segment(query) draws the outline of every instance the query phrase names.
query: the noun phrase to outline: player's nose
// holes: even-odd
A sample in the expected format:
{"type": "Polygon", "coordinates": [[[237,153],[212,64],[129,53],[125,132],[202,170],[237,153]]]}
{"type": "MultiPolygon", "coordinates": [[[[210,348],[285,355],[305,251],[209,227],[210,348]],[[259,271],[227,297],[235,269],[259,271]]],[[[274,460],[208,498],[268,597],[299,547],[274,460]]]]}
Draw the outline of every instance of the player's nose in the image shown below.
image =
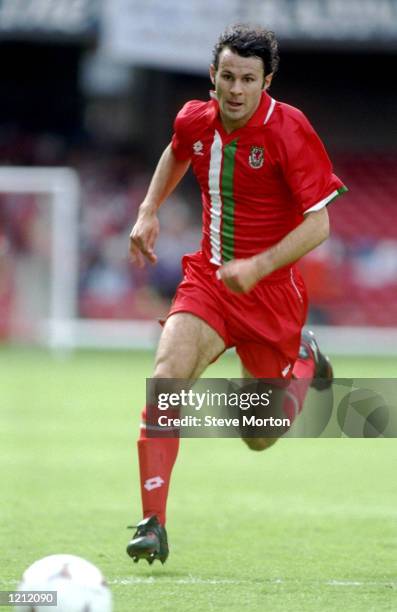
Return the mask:
{"type": "Polygon", "coordinates": [[[230,90],[231,93],[235,95],[238,95],[242,93],[242,84],[240,80],[236,79],[232,82],[232,84],[230,90]]]}

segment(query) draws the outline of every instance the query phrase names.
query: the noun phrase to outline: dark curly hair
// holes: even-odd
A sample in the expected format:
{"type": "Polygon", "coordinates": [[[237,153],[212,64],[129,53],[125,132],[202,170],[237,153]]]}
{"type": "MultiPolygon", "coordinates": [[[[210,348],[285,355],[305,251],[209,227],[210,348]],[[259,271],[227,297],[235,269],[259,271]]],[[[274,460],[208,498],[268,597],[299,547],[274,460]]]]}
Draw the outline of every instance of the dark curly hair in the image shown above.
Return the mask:
{"type": "Polygon", "coordinates": [[[261,59],[264,65],[264,70],[265,76],[270,73],[274,73],[278,70],[279,61],[278,44],[274,32],[257,26],[252,26],[244,24],[235,24],[227,28],[220,36],[213,50],[213,63],[217,71],[218,68],[219,56],[223,48],[228,48],[242,57],[257,57],[261,59]]]}

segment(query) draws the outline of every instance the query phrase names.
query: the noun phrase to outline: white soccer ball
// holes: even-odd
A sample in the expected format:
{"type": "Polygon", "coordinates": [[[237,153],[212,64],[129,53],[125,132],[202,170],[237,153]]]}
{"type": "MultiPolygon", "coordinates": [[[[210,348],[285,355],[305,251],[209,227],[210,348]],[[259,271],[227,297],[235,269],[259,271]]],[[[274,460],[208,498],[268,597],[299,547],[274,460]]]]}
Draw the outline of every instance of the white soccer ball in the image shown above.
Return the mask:
{"type": "Polygon", "coordinates": [[[68,554],[54,554],[38,560],[26,569],[17,590],[24,593],[17,594],[22,598],[23,606],[18,606],[19,612],[48,612],[54,610],[61,612],[112,612],[112,597],[103,574],[95,565],[80,557],[68,554]],[[47,597],[47,605],[43,606],[45,594],[26,593],[36,591],[48,592],[57,591],[57,606],[49,606],[47,597]]]}

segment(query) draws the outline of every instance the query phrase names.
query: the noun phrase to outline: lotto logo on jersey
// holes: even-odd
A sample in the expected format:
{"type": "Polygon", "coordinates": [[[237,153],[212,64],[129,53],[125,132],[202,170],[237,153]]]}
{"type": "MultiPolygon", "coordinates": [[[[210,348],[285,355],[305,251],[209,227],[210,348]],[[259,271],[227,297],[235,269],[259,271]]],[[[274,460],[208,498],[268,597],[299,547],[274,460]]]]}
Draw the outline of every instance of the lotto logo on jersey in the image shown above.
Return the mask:
{"type": "Polygon", "coordinates": [[[252,168],[257,169],[258,169],[262,167],[264,162],[264,148],[262,147],[256,146],[252,146],[251,149],[249,157],[249,164],[252,168]]]}
{"type": "Polygon", "coordinates": [[[204,147],[203,143],[199,140],[193,144],[193,149],[195,154],[198,155],[203,155],[203,147],[204,147]]]}

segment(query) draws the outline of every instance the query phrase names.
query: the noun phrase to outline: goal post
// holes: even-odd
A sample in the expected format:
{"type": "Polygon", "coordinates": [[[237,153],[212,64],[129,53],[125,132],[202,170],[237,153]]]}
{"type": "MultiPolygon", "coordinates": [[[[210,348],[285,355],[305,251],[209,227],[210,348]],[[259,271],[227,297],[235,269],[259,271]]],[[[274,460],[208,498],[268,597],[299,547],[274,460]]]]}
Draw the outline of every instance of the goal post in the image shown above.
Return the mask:
{"type": "Polygon", "coordinates": [[[49,214],[49,242],[50,246],[49,271],[49,297],[48,318],[42,321],[40,327],[38,341],[52,346],[56,340],[58,326],[64,327],[66,322],[74,320],[78,314],[79,236],[79,215],[81,191],[79,177],[75,170],[65,167],[13,167],[1,166],[0,171],[0,193],[7,194],[30,194],[40,196],[49,196],[50,207],[49,214]]]}

